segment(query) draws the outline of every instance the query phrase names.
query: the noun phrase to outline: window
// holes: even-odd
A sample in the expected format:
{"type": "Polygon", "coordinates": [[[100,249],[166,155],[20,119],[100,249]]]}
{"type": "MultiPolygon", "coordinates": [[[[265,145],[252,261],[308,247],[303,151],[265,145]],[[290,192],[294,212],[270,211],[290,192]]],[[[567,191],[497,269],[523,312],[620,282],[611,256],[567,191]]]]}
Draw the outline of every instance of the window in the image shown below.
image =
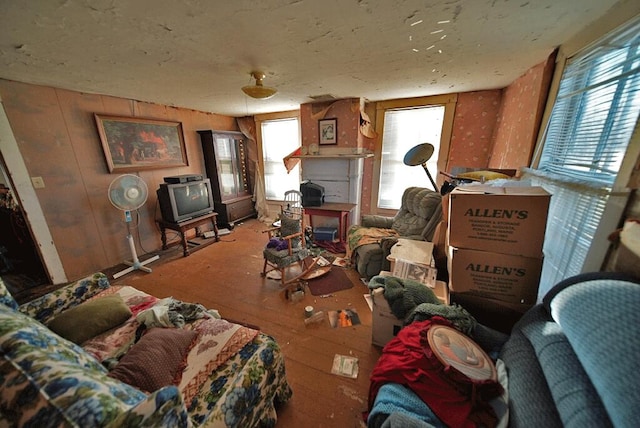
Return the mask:
{"type": "Polygon", "coordinates": [[[299,188],[300,180],[300,169],[299,165],[295,166],[288,174],[284,165],[283,158],[291,153],[300,146],[299,127],[299,122],[298,118],[285,118],[287,119],[267,120],[260,122],[261,136],[264,165],[265,192],[267,200],[283,200],[285,191],[299,188]]]}
{"type": "Polygon", "coordinates": [[[626,183],[627,177],[622,177],[623,161],[635,163],[635,157],[624,159],[634,135],[640,109],[640,24],[636,21],[568,60],[560,81],[557,97],[544,137],[539,163],[535,170],[528,170],[534,184],[542,186],[553,195],[548,216],[544,252],[545,256],[539,296],[543,296],[553,285],[563,279],[582,272],[600,269],[608,246],[606,236],[616,228],[628,194],[626,183]]]}
{"type": "Polygon", "coordinates": [[[417,186],[431,188],[432,186],[422,167],[405,165],[403,161],[405,154],[414,146],[427,142],[433,145],[435,149],[434,153],[427,163],[427,167],[434,180],[437,179],[438,171],[443,168],[441,153],[447,154],[453,120],[453,113],[456,100],[456,96],[436,96],[386,102],[379,103],[377,117],[378,132],[382,134],[382,140],[377,191],[373,198],[378,209],[398,209],[401,204],[402,193],[408,186],[417,186]]]}
{"type": "MultiPolygon", "coordinates": [[[[403,159],[408,150],[419,144],[428,142],[434,145],[434,154],[427,163],[427,167],[433,178],[437,176],[437,163],[445,106],[429,106],[406,109],[387,110],[384,117],[385,122],[382,143],[382,149],[378,203],[378,208],[399,209],[401,204],[402,191],[397,191],[413,185],[421,185],[428,179],[422,167],[410,167],[404,164],[403,159]]],[[[426,183],[426,188],[432,185],[426,183]]]]}

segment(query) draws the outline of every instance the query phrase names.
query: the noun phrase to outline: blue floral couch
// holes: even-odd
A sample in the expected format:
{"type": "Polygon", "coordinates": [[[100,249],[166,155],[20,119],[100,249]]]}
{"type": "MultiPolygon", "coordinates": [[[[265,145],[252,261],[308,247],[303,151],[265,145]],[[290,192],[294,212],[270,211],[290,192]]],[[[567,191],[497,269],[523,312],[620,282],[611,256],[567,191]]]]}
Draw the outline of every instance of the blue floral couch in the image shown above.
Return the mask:
{"type": "MultiPolygon", "coordinates": [[[[163,427],[224,426],[243,427],[276,425],[276,405],[286,402],[292,395],[285,376],[284,358],[275,340],[257,330],[223,320],[198,305],[186,306],[190,311],[174,312],[185,309],[178,302],[154,297],[128,286],[111,286],[105,274],[98,273],[19,306],[0,279],[0,426],[75,427],[103,427],[142,426],[163,427]],[[52,331],[55,323],[56,330],[69,334],[57,321],[72,319],[67,315],[86,309],[89,304],[99,304],[109,298],[124,304],[124,322],[111,320],[99,327],[104,331],[87,339],[69,335],[79,344],[52,331]],[[142,327],[144,315],[155,322],[142,327]],[[161,326],[163,321],[169,320],[174,324],[161,326]]],[[[80,314],[83,318],[72,323],[71,330],[84,334],[103,319],[97,310],[93,315],[80,314]]],[[[120,304],[109,304],[109,312],[120,304]]]]}

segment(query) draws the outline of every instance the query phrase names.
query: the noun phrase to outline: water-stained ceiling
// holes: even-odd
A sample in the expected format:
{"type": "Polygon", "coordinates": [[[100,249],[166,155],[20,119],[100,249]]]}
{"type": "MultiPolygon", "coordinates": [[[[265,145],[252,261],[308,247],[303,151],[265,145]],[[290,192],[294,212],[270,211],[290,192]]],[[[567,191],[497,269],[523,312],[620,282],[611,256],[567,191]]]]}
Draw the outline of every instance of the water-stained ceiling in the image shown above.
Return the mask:
{"type": "Polygon", "coordinates": [[[100,94],[104,94],[234,116],[296,109],[316,96],[361,97],[371,101],[505,87],[531,67],[543,61],[558,46],[602,15],[617,1],[611,0],[377,0],[234,0],[33,0],[0,2],[0,78],[100,94]],[[277,88],[279,93],[267,100],[249,99],[240,88],[252,83],[250,72],[256,69],[266,72],[265,85],[277,88]]]}

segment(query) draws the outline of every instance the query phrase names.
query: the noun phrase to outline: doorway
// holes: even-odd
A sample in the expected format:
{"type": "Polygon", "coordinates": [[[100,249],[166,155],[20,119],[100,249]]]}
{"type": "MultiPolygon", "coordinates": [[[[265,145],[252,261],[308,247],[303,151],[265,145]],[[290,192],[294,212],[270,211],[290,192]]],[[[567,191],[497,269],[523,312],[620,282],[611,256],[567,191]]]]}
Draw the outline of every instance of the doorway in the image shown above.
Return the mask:
{"type": "Polygon", "coordinates": [[[49,284],[48,276],[32,234],[26,216],[12,185],[3,160],[0,155],[0,277],[7,288],[18,301],[23,300],[21,297],[31,294],[34,288],[44,285],[49,284]]]}

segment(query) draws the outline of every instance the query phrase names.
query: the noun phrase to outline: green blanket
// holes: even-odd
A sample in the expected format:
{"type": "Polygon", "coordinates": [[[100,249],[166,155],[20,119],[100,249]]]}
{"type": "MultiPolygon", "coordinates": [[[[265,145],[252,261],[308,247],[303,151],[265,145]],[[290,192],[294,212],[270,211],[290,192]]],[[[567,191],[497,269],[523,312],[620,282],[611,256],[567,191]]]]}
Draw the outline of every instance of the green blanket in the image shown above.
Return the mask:
{"type": "Polygon", "coordinates": [[[429,319],[434,316],[441,316],[449,321],[462,332],[468,335],[472,333],[477,323],[474,317],[467,311],[459,305],[443,305],[431,289],[423,284],[413,280],[400,278],[392,276],[374,276],[367,285],[371,291],[377,288],[383,288],[385,297],[393,314],[399,319],[404,320],[404,326],[414,321],[421,321],[429,319]]]}

